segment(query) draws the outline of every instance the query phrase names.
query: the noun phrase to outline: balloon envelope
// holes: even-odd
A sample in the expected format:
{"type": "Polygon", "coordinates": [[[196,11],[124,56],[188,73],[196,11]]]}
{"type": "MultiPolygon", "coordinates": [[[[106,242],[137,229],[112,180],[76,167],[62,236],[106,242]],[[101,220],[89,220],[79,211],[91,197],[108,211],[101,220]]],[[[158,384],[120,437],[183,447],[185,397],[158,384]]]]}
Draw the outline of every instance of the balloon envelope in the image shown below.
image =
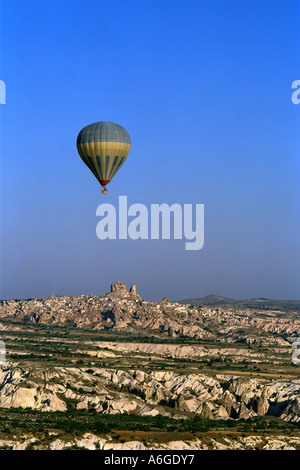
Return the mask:
{"type": "Polygon", "coordinates": [[[127,131],[120,125],[112,122],[102,121],[88,125],[81,130],[77,138],[77,148],[79,155],[95,176],[100,183],[102,187],[106,186],[121,167],[129,154],[131,143],[130,137],[127,131]]]}

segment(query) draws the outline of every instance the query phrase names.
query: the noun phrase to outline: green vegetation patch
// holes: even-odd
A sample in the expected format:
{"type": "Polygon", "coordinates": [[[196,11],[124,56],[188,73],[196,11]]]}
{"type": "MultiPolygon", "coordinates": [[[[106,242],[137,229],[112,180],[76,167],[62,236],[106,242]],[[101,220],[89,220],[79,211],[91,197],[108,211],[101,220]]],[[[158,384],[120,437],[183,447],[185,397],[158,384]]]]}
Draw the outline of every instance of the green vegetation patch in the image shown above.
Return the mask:
{"type": "Polygon", "coordinates": [[[28,432],[35,433],[49,431],[62,431],[65,433],[77,433],[92,432],[100,434],[118,430],[135,431],[143,431],[154,432],[158,431],[171,432],[205,432],[217,430],[223,430],[243,432],[274,431],[300,433],[300,429],[295,426],[270,417],[268,419],[258,418],[235,420],[218,420],[202,419],[198,416],[188,419],[175,419],[161,415],[155,416],[137,416],[125,413],[116,415],[110,415],[100,414],[92,410],[73,410],[66,412],[43,412],[35,410],[13,409],[2,410],[0,412],[0,434],[9,434],[19,432],[28,432]]]}

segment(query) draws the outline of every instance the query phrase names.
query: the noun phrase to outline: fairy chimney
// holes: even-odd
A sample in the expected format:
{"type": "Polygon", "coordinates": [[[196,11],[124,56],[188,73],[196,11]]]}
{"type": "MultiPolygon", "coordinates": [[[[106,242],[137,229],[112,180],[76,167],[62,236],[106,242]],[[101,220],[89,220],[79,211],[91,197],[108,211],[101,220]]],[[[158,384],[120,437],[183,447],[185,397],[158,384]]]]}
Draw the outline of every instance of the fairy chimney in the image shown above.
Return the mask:
{"type": "Polygon", "coordinates": [[[136,289],[136,285],[134,284],[133,283],[130,289],[130,293],[133,295],[137,295],[136,289]]]}

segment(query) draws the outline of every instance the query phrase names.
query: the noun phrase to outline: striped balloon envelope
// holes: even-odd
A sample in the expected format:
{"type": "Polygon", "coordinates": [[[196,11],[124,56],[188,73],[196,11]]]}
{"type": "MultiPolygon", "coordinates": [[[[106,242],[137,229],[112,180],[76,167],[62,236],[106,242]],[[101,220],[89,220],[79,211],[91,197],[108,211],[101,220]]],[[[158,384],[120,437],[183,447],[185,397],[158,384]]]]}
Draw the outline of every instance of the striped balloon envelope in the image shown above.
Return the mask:
{"type": "Polygon", "coordinates": [[[106,185],[108,184],[120,168],[126,159],[129,153],[131,145],[130,137],[127,131],[120,125],[112,122],[104,121],[99,121],[91,124],[83,128],[79,133],[77,139],[77,148],[79,155],[100,183],[103,188],[102,192],[107,193],[106,185]]]}

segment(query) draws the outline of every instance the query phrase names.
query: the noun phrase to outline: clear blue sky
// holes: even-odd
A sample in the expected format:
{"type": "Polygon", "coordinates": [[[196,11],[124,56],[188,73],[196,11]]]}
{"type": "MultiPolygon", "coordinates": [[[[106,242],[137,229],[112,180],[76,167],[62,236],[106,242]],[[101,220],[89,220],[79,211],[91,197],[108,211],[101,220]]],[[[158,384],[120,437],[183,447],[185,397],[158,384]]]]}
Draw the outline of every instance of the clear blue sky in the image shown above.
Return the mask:
{"type": "Polygon", "coordinates": [[[176,299],[201,296],[212,293],[239,298],[260,297],[300,299],[300,205],[299,200],[300,162],[300,105],[291,104],[292,82],[300,78],[300,3],[294,0],[20,0],[1,0],[1,40],[0,79],[6,82],[6,105],[0,105],[1,133],[1,239],[0,299],[58,295],[101,294],[108,291],[112,280],[122,280],[129,286],[135,281],[139,293],[147,300],[176,299]],[[117,205],[119,195],[127,195],[129,204],[174,203],[205,203],[205,245],[201,251],[184,251],[184,240],[99,240],[96,236],[96,207],[105,201],[117,205]],[[81,128],[90,123],[103,120],[112,121],[125,126],[131,137],[132,145],[129,157],[108,188],[108,196],[101,195],[99,184],[79,157],[76,148],[76,137],[81,128]]]}

